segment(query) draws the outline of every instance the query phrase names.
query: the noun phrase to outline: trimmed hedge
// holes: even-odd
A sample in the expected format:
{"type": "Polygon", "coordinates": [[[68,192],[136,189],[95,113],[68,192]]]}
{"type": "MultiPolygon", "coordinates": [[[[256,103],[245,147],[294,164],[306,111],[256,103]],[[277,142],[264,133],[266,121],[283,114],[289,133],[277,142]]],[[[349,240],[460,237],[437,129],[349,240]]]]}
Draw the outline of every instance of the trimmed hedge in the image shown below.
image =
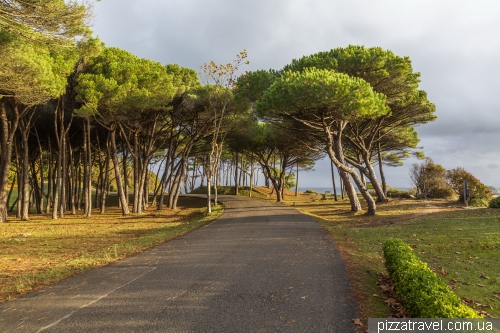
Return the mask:
{"type": "Polygon", "coordinates": [[[383,247],[384,255],[386,261],[385,265],[395,286],[396,293],[401,301],[403,301],[406,307],[414,318],[482,318],[475,311],[463,303],[457,295],[441,280],[437,276],[432,270],[428,268],[426,263],[422,262],[415,254],[410,246],[400,239],[391,239],[386,241],[383,247]]]}

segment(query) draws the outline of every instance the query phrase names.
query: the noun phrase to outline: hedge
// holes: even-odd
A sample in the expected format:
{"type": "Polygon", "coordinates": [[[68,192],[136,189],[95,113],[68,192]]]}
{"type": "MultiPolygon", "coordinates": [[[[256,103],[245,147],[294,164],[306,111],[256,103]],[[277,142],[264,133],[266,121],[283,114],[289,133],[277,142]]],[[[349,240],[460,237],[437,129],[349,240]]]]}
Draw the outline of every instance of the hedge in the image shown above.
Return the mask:
{"type": "Polygon", "coordinates": [[[494,198],[490,200],[489,205],[490,208],[500,208],[500,196],[495,198],[494,198]]]}
{"type": "Polygon", "coordinates": [[[386,241],[383,247],[384,255],[386,261],[385,265],[395,286],[398,297],[405,305],[414,318],[482,318],[473,309],[464,304],[456,294],[450,290],[448,286],[423,262],[417,257],[410,246],[400,239],[391,239],[386,241]]]}

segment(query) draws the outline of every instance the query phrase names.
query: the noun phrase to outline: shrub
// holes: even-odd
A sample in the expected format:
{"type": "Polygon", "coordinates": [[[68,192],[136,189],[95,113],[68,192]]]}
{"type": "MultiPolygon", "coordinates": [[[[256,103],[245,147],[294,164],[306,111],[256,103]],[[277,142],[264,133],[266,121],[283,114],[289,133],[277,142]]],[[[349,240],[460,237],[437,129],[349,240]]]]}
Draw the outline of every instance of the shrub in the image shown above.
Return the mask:
{"type": "Polygon", "coordinates": [[[474,207],[488,207],[489,203],[489,202],[487,199],[483,198],[474,198],[469,200],[468,205],[474,207]]]}
{"type": "Polygon", "coordinates": [[[449,198],[454,196],[453,191],[447,183],[445,179],[446,169],[440,165],[433,162],[431,158],[427,157],[422,164],[413,164],[410,173],[410,177],[417,191],[416,195],[433,198],[449,198]]]}
{"type": "Polygon", "coordinates": [[[500,196],[492,199],[491,199],[488,206],[491,208],[500,208],[500,196]]]}
{"type": "Polygon", "coordinates": [[[446,284],[441,280],[437,276],[430,268],[415,255],[412,249],[403,241],[399,239],[392,239],[385,242],[383,249],[386,261],[385,265],[395,286],[396,292],[401,301],[405,303],[406,307],[415,318],[480,318],[480,316],[472,309],[464,304],[456,294],[452,292],[446,284]]]}
{"type": "Polygon", "coordinates": [[[482,199],[487,200],[491,197],[491,193],[487,186],[480,182],[481,181],[461,167],[459,167],[454,169],[448,170],[445,177],[447,182],[454,190],[459,197],[459,201],[464,202],[464,196],[463,181],[466,180],[468,184],[469,200],[478,199],[482,199]]]}
{"type": "Polygon", "coordinates": [[[412,198],[411,193],[410,195],[409,191],[405,191],[393,188],[389,188],[387,191],[387,196],[391,198],[404,198],[409,199],[407,198],[412,198]]]}
{"type": "Polygon", "coordinates": [[[450,187],[445,184],[443,185],[445,186],[436,186],[431,188],[428,193],[429,197],[434,198],[448,199],[449,198],[456,198],[456,195],[454,190],[450,187]]]}
{"type": "Polygon", "coordinates": [[[312,194],[317,194],[317,192],[313,190],[309,189],[305,191],[305,193],[312,194]]]}

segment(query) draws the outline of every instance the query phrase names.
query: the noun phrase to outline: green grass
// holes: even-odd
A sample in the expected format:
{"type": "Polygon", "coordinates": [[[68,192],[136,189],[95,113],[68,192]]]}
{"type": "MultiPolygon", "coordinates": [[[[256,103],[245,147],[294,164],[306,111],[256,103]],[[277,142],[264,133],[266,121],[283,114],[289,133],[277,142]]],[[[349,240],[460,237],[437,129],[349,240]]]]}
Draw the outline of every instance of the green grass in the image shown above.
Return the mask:
{"type": "MultiPolygon", "coordinates": [[[[235,191],[234,186],[219,186],[217,187],[218,195],[234,195],[235,191]]],[[[241,196],[247,197],[249,196],[250,188],[248,187],[242,187],[240,186],[238,191],[238,195],[241,196]]],[[[207,188],[208,187],[204,186],[203,187],[199,187],[193,190],[190,194],[207,194],[207,188]]],[[[252,190],[252,197],[267,199],[266,195],[252,190]]],[[[215,193],[214,188],[213,187],[211,191],[213,195],[215,193]]]]}
{"type": "Polygon", "coordinates": [[[0,301],[14,298],[29,291],[90,269],[105,265],[116,260],[141,252],[150,247],[179,236],[209,223],[222,214],[223,206],[214,207],[211,216],[206,216],[205,200],[192,198],[180,198],[177,210],[166,210],[158,211],[151,209],[140,215],[132,214],[123,216],[118,208],[108,208],[106,213],[102,215],[95,211],[90,219],[75,215],[68,215],[64,218],[55,220],[43,215],[30,215],[31,221],[17,221],[11,218],[9,223],[0,223],[0,248],[4,249],[0,254],[0,301]]]}
{"type": "Polygon", "coordinates": [[[469,305],[477,310],[484,310],[496,317],[500,317],[500,209],[473,209],[467,210],[446,208],[450,203],[438,201],[398,200],[390,203],[378,206],[378,216],[372,217],[348,213],[349,207],[346,202],[317,202],[298,204],[297,208],[315,217],[324,228],[331,233],[340,248],[347,265],[356,294],[364,317],[388,317],[389,311],[382,298],[373,295],[384,296],[376,284],[380,273],[384,272],[382,246],[385,240],[392,237],[402,239],[413,247],[418,257],[429,265],[458,296],[469,301],[469,305]]]}

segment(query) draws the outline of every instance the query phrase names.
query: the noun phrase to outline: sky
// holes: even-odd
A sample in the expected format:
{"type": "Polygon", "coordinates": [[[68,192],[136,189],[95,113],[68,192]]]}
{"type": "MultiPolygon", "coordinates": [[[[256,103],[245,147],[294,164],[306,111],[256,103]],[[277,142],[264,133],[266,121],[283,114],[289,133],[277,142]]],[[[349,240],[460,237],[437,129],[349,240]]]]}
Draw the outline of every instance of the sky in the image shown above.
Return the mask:
{"type": "MultiPolygon", "coordinates": [[[[232,62],[240,51],[247,49],[250,64],[242,67],[243,72],[264,69],[280,69],[295,58],[348,45],[378,46],[392,51],[397,55],[410,57],[414,71],[422,74],[419,88],[427,92],[429,100],[436,105],[437,121],[417,127],[425,154],[447,169],[463,167],[487,185],[500,186],[500,19],[500,1],[426,0],[257,0],[248,1],[227,0],[103,0],[94,4],[93,31],[108,46],[119,47],[136,55],[166,64],[172,63],[198,70],[205,63],[212,61],[222,64],[232,62]]],[[[301,173],[299,187],[322,187],[331,184],[330,161],[318,161],[313,172],[301,173]]],[[[402,167],[385,168],[388,185],[400,188],[411,187],[409,169],[416,159],[408,159],[402,167]]]]}

